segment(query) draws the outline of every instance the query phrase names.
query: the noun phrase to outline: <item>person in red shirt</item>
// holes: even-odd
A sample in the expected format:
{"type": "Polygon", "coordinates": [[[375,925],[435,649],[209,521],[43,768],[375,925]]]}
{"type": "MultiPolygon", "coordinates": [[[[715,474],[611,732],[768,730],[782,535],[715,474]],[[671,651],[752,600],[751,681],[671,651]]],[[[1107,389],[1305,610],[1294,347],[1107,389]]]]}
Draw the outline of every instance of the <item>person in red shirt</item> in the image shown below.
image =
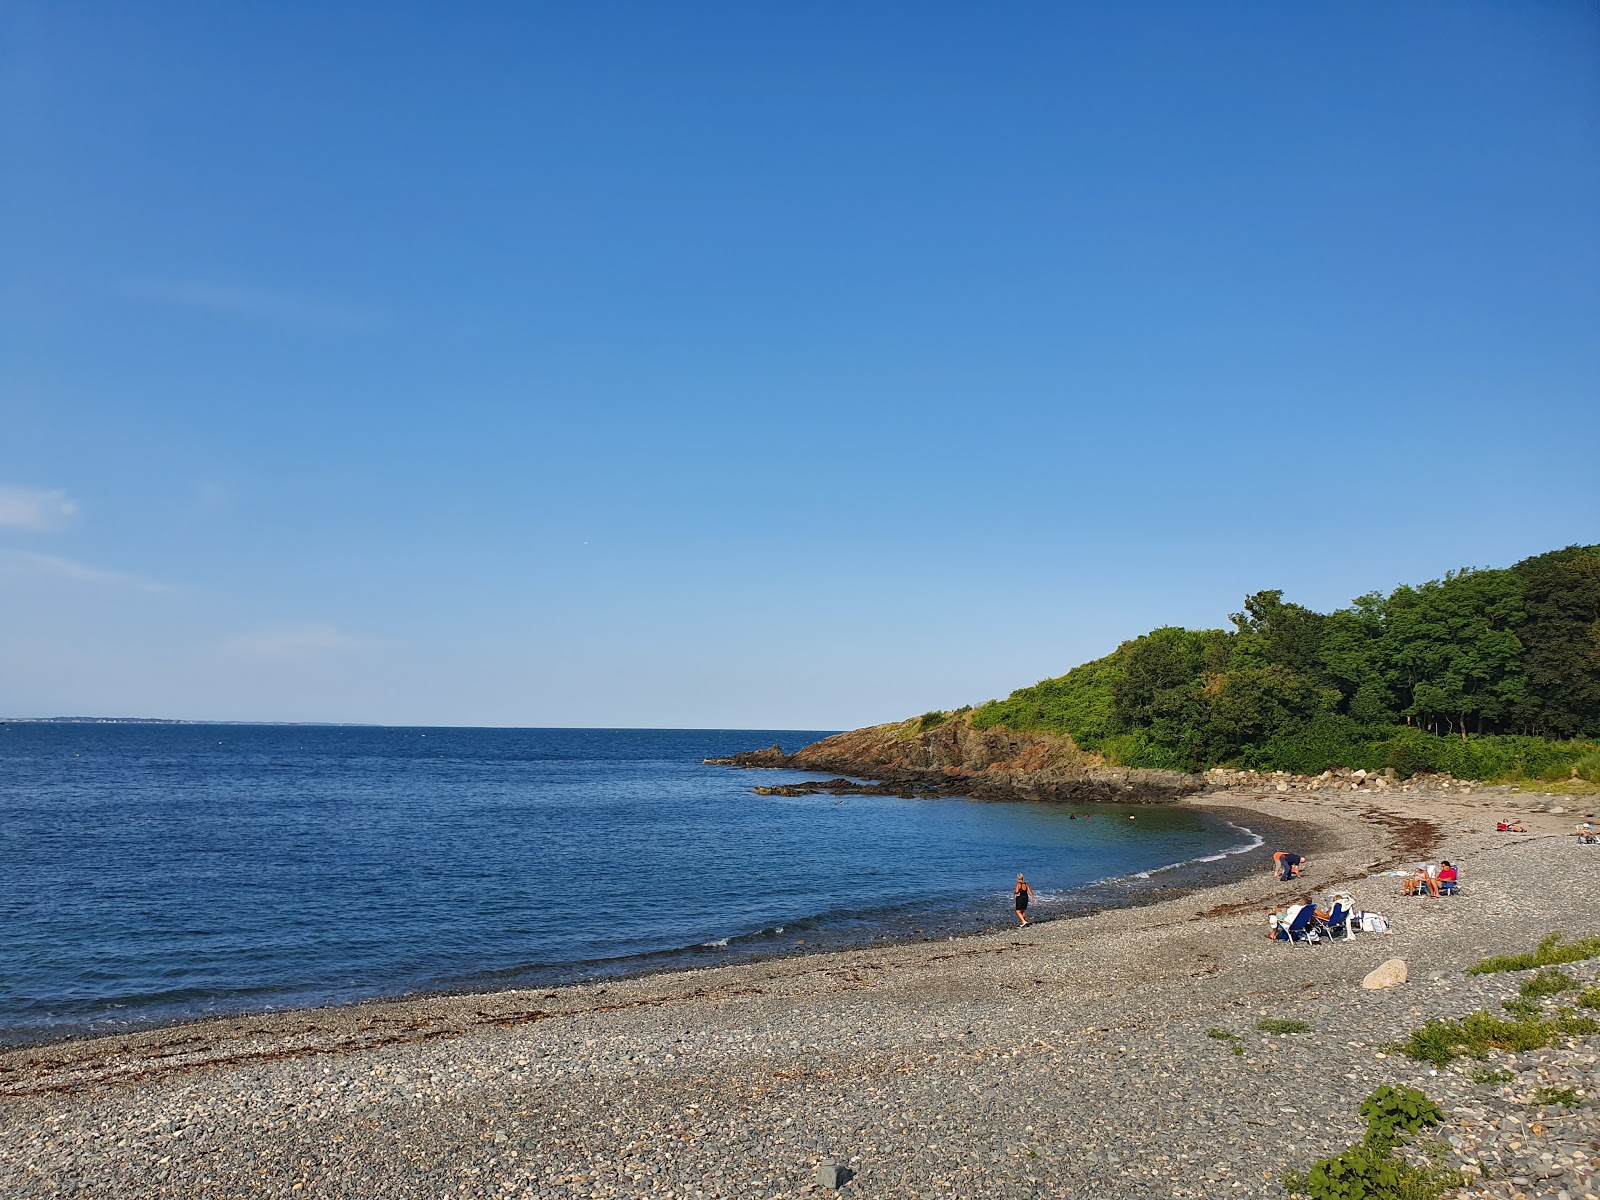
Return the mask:
{"type": "Polygon", "coordinates": [[[1457,870],[1448,860],[1444,860],[1437,875],[1437,882],[1441,892],[1446,895],[1452,893],[1457,889],[1458,874],[1457,870]]]}

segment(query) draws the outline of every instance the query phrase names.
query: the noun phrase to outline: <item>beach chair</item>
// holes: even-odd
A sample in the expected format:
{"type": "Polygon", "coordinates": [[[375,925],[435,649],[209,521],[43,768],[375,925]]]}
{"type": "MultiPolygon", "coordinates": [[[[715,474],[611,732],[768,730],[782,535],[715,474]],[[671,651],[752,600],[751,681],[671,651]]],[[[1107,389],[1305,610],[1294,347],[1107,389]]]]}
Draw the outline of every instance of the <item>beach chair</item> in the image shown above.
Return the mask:
{"type": "Polygon", "coordinates": [[[1353,937],[1352,908],[1342,900],[1335,901],[1326,920],[1316,919],[1314,926],[1330,940],[1336,937],[1353,937]]]}
{"type": "Polygon", "coordinates": [[[1280,923],[1278,927],[1280,940],[1287,940],[1292,946],[1298,942],[1308,943],[1313,941],[1315,912],[1315,907],[1312,903],[1300,907],[1292,920],[1280,923]]]}

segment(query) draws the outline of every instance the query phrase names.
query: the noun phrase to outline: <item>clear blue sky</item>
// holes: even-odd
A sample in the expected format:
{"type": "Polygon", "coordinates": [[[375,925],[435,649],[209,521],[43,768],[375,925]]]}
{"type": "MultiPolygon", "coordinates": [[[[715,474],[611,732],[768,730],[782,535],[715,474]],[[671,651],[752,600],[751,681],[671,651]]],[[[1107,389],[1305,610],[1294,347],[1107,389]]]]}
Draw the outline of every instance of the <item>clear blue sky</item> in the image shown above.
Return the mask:
{"type": "Polygon", "coordinates": [[[1063,670],[1157,624],[1218,625],[1256,588],[1328,609],[1366,591],[1600,537],[1600,6],[1446,1],[1414,4],[5,4],[0,24],[0,715],[94,714],[458,724],[846,727],[989,698],[1063,670]]]}

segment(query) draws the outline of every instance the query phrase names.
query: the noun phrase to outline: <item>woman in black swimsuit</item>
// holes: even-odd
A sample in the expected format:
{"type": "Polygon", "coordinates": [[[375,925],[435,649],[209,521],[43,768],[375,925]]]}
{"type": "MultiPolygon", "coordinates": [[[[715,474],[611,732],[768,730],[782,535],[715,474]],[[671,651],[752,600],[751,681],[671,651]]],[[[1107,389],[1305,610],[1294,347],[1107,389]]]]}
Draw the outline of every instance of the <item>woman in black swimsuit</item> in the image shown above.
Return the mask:
{"type": "Polygon", "coordinates": [[[1021,925],[1025,926],[1029,923],[1025,914],[1029,902],[1033,895],[1032,890],[1025,880],[1023,873],[1018,873],[1014,893],[1015,911],[1021,925]]]}

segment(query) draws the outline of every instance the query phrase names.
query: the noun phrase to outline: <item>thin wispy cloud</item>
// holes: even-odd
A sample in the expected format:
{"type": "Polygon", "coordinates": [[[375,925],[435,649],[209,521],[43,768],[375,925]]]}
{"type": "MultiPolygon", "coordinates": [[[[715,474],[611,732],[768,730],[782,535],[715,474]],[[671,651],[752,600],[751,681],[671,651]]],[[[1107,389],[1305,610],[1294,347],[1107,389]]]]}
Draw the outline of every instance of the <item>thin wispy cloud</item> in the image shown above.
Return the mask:
{"type": "Polygon", "coordinates": [[[0,527],[38,532],[42,532],[59,527],[77,512],[77,504],[59,489],[39,489],[10,485],[0,485],[0,527]]]}
{"type": "Polygon", "coordinates": [[[298,325],[334,332],[359,332],[373,327],[377,323],[371,313],[309,297],[253,288],[192,281],[138,279],[121,281],[116,290],[126,295],[158,303],[266,322],[298,325]]]}
{"type": "Polygon", "coordinates": [[[327,624],[315,624],[233,636],[224,641],[223,648],[228,654],[261,659],[288,659],[314,657],[328,654],[369,648],[377,644],[374,640],[349,634],[327,624]]]}
{"type": "Polygon", "coordinates": [[[144,579],[125,572],[95,567],[57,556],[10,549],[0,549],[0,581],[57,580],[91,586],[124,588],[157,593],[171,593],[177,590],[168,585],[144,579]]]}

